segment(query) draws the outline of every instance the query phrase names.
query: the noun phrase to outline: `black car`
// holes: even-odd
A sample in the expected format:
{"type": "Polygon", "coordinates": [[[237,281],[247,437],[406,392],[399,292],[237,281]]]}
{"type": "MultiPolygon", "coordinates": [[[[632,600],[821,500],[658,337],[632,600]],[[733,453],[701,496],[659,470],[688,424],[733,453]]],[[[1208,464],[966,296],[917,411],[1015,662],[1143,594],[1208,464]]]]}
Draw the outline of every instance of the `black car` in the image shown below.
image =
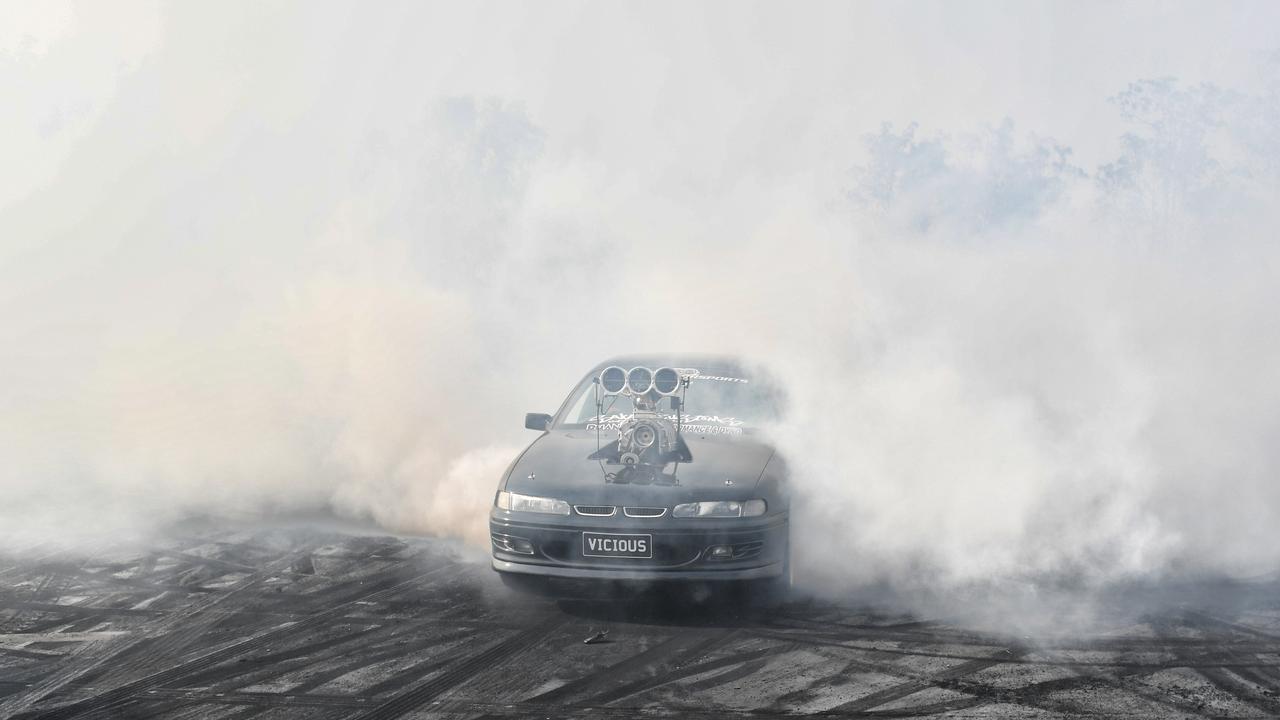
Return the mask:
{"type": "Polygon", "coordinates": [[[761,581],[790,585],[788,506],[785,464],[761,435],[760,427],[778,418],[782,399],[777,386],[764,377],[753,377],[740,362],[730,358],[694,356],[676,357],[635,356],[611,359],[590,370],[554,415],[528,414],[525,426],[542,432],[509,467],[499,485],[490,517],[494,569],[511,585],[536,577],[600,580],[761,581]]]}

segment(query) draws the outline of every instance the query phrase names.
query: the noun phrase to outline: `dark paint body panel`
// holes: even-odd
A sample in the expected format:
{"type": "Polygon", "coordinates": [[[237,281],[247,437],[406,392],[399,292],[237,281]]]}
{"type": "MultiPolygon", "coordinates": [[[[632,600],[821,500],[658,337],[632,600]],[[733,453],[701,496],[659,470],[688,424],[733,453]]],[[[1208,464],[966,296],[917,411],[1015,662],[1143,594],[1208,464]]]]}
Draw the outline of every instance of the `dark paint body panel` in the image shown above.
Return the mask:
{"type": "MultiPolygon", "coordinates": [[[[606,483],[605,472],[597,461],[586,460],[596,449],[595,431],[557,429],[545,433],[534,441],[507,479],[504,489],[515,492],[564,498],[580,504],[624,504],[641,505],[651,501],[657,504],[709,500],[743,498],[743,491],[754,489],[774,451],[771,447],[749,439],[701,438],[685,434],[684,438],[694,457],[694,462],[681,464],[674,473],[679,480],[679,486],[606,483]]],[[[617,471],[617,467],[606,466],[606,470],[617,471]]]]}

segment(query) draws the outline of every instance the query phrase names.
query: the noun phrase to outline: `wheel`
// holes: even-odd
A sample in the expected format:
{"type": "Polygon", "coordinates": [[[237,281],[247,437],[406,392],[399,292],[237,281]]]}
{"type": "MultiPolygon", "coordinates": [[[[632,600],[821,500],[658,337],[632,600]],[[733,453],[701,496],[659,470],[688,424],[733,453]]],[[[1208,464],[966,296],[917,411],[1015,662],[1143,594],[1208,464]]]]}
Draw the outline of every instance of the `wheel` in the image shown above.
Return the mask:
{"type": "Polygon", "coordinates": [[[782,572],[777,576],[764,581],[761,590],[762,599],[769,605],[776,605],[784,603],[789,599],[793,586],[794,581],[791,557],[791,548],[789,531],[784,555],[782,572]]]}
{"type": "Polygon", "coordinates": [[[791,557],[791,547],[789,537],[783,562],[783,568],[780,575],[769,580],[766,590],[768,601],[772,604],[782,604],[788,600],[792,590],[794,581],[791,557]]]}
{"type": "Polygon", "coordinates": [[[792,590],[794,583],[790,537],[788,531],[788,538],[784,560],[783,571],[779,577],[775,578],[775,582],[779,589],[788,593],[792,590]]]}

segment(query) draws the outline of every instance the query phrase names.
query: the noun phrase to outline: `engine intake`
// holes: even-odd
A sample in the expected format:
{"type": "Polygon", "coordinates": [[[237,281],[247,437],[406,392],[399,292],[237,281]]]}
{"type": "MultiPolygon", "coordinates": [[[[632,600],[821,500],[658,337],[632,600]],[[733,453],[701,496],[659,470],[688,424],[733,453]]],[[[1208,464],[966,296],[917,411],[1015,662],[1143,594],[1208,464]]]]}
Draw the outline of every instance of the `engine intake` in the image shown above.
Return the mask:
{"type": "MultiPolygon", "coordinates": [[[[604,369],[596,379],[597,387],[603,390],[605,396],[629,396],[634,404],[634,413],[618,424],[616,440],[606,446],[600,447],[589,458],[624,466],[624,471],[646,469],[649,474],[660,474],[666,464],[676,462],[692,462],[692,457],[687,445],[680,436],[679,412],[684,402],[676,395],[689,384],[675,368],[665,367],[654,370],[641,366],[626,370],[616,365],[604,369]],[[666,397],[672,397],[672,406],[677,412],[674,418],[659,411],[659,401],[666,397]]],[[[602,401],[597,397],[598,415],[602,401]]]]}

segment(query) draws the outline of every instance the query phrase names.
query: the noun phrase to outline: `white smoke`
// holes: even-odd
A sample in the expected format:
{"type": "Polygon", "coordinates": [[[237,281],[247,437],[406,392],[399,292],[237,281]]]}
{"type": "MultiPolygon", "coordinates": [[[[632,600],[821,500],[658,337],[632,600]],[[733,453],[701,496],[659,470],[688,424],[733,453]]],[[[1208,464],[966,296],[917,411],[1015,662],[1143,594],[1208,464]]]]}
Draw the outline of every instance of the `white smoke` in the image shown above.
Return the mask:
{"type": "MultiPolygon", "coordinates": [[[[9,536],[139,532],[190,513],[237,514],[327,508],[401,530],[484,539],[484,515],[500,473],[522,444],[521,413],[552,410],[580,373],[606,355],[641,350],[745,352],[786,373],[795,412],[776,433],[797,474],[797,544],[822,553],[797,559],[812,584],[837,590],[879,582],[934,590],[993,580],[1101,583],[1187,571],[1248,575],[1278,570],[1280,385],[1276,224],[1280,106],[1276,64],[1262,65],[1273,6],[1194,7],[1146,36],[1090,12],[931,5],[624,7],[597,5],[354,8],[119,7],[101,18],[93,7],[49,4],[0,24],[0,79],[13,88],[14,111],[0,121],[0,256],[0,515],[9,536]]],[[[1134,3],[1114,10],[1138,18],[1155,7],[1134,3]]]]}

